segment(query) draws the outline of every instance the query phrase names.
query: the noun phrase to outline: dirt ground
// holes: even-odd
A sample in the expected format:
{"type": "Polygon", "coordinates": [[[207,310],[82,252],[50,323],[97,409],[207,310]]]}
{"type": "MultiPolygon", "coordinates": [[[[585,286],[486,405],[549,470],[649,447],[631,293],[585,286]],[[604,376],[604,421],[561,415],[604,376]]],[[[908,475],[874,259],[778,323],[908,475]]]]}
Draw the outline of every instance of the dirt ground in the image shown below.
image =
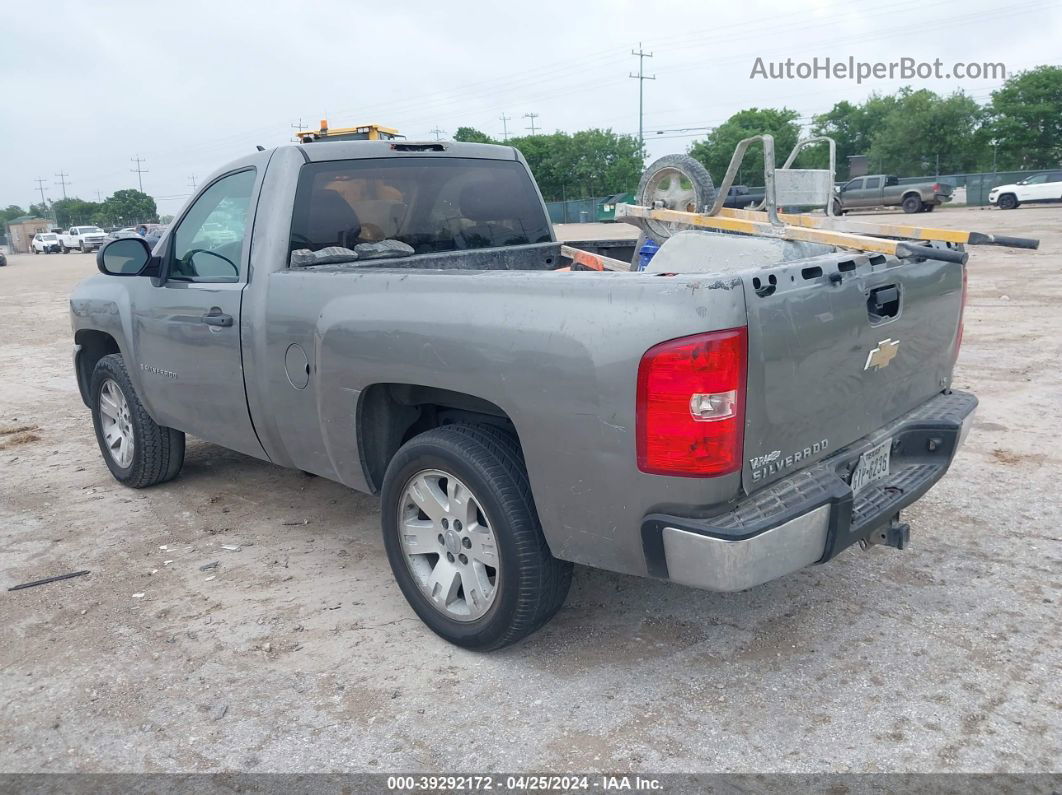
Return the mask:
{"type": "Polygon", "coordinates": [[[376,500],[337,485],[191,440],[182,477],[162,487],[133,492],[114,483],[101,458],[72,373],[67,297],[75,282],[96,270],[91,255],[13,256],[0,273],[0,758],[2,771],[650,771],[1058,771],[1062,765],[1062,497],[1062,375],[1062,207],[1012,211],[945,209],[918,221],[1043,239],[1039,252],[983,247],[972,252],[965,340],[955,386],[975,391],[982,402],[973,432],[949,475],[911,510],[913,549],[848,550],[835,561],[744,593],[722,595],[579,567],[566,606],[547,627],[519,646],[489,656],[465,652],[444,643],[420,625],[394,585],[381,544],[376,500]],[[5,591],[17,583],[84,568],[90,575],[21,591],[5,591]]]}

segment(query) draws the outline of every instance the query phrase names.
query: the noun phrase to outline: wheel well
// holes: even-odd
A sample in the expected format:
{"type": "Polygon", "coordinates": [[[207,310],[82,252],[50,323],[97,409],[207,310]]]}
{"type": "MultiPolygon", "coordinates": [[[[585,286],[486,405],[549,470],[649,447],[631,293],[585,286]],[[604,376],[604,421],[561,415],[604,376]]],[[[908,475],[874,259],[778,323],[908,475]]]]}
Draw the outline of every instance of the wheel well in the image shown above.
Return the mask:
{"type": "Polygon", "coordinates": [[[374,494],[380,489],[387,466],[399,447],[415,435],[433,428],[456,423],[492,425],[510,434],[519,442],[519,437],[511,420],[503,410],[492,402],[467,394],[439,388],[416,385],[391,383],[373,385],[364,390],[358,404],[356,423],[361,462],[370,488],[374,494]]]}
{"type": "Polygon", "coordinates": [[[86,405],[90,405],[89,394],[89,386],[94,369],[99,360],[108,354],[121,353],[116,341],[111,335],[104,332],[93,330],[81,330],[75,333],[75,343],[81,346],[76,362],[76,372],[78,383],[82,398],[86,405]]]}
{"type": "Polygon", "coordinates": [[[905,200],[909,197],[913,196],[921,200],[921,193],[915,190],[905,192],[902,196],[901,201],[905,200]]]}

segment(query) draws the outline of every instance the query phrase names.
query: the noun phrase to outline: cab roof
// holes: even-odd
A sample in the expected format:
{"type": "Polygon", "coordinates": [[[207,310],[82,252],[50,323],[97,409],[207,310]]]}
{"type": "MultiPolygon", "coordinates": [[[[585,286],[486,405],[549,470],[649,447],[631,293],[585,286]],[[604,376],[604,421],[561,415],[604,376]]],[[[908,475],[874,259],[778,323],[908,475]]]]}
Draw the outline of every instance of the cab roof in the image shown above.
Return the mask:
{"type": "Polygon", "coordinates": [[[297,145],[298,150],[311,162],[371,158],[406,157],[411,156],[452,157],[503,160],[519,160],[517,150],[513,147],[489,144],[442,141],[381,140],[377,141],[324,141],[297,145]]]}

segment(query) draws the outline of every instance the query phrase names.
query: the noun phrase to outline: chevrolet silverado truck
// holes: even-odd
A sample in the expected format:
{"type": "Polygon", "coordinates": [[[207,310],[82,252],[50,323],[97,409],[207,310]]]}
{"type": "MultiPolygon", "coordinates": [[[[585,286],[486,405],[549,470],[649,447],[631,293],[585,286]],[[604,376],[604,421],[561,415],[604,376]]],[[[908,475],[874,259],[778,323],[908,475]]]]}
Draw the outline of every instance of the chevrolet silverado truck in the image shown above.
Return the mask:
{"type": "Polygon", "coordinates": [[[86,252],[97,250],[106,242],[106,233],[97,226],[75,226],[59,234],[60,250],[64,254],[71,250],[86,252]]]}
{"type": "Polygon", "coordinates": [[[834,203],[834,215],[841,215],[853,209],[900,206],[907,213],[930,212],[941,204],[951,201],[955,189],[951,184],[938,181],[900,185],[897,177],[889,175],[871,175],[852,179],[838,188],[834,203]]]}
{"type": "Polygon", "coordinates": [[[362,141],[278,147],[233,162],[204,182],[154,248],[140,238],[115,239],[96,256],[100,273],[79,284],[70,298],[76,376],[105,464],[118,481],[136,489],[172,480],[181,470],[186,434],[285,467],[300,469],[380,496],[384,546],[398,586],[427,627],[455,644],[484,651],[513,643],[544,624],[565,600],[575,563],[720,591],[742,590],[831,559],[852,545],[905,547],[910,531],[898,515],[944,475],[970,424],[976,398],[950,388],[965,302],[965,265],[702,232],[677,235],[662,245],[651,272],[580,271],[566,267],[540,195],[523,157],[514,148],[470,143],[362,141]]]}

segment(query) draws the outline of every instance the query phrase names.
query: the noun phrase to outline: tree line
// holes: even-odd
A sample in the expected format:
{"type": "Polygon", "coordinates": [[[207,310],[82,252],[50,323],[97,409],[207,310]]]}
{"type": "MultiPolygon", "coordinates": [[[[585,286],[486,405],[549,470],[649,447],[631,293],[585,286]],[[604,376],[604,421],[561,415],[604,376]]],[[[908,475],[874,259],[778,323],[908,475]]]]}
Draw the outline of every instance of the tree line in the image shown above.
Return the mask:
{"type": "MultiPolygon", "coordinates": [[[[926,89],[904,88],[892,95],[872,94],[862,103],[843,101],[811,119],[810,134],[831,136],[837,143],[837,179],[848,179],[850,155],[868,155],[870,172],[905,176],[1056,168],[1062,165],[1062,67],[1043,66],[1011,76],[984,106],[960,90],[945,96],[926,89]]],[[[643,154],[636,137],[593,128],[582,132],[513,137],[504,143],[517,147],[528,161],[546,201],[608,195],[636,189],[643,166],[643,154]]],[[[717,183],[722,180],[738,140],[768,132],[775,137],[776,159],[780,165],[802,134],[798,111],[783,107],[742,109],[689,147],[688,153],[703,163],[717,183]]],[[[762,149],[757,143],[748,149],[738,183],[762,184],[762,149]]],[[[808,148],[798,159],[796,166],[824,168],[829,164],[826,146],[808,148]]],[[[472,127],[459,127],[455,141],[503,143],[472,127]]]]}
{"type": "Polygon", "coordinates": [[[0,223],[5,223],[24,215],[53,219],[57,227],[66,228],[75,225],[122,226],[144,223],[157,223],[159,219],[156,204],[152,197],[135,189],[118,190],[101,202],[93,202],[74,197],[65,198],[49,203],[44,202],[31,204],[27,210],[18,205],[11,205],[0,211],[0,223]]]}

